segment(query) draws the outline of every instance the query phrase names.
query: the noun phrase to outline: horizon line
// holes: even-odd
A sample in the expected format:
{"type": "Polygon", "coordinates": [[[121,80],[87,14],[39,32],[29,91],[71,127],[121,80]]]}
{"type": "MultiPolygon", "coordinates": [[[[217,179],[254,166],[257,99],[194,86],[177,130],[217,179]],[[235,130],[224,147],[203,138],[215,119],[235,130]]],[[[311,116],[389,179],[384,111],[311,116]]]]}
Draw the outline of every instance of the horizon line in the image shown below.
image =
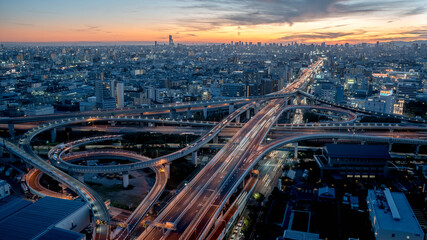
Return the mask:
{"type": "MultiPolygon", "coordinates": [[[[83,44],[81,43],[94,44],[98,43],[113,44],[118,43],[120,46],[120,43],[136,43],[148,45],[155,45],[156,42],[158,43],[167,45],[168,41],[155,41],[157,40],[151,41],[104,41],[100,40],[96,41],[87,41],[81,40],[83,41],[4,41],[0,41],[0,44],[14,44],[18,45],[35,44],[83,44]]],[[[327,45],[343,45],[348,43],[350,45],[359,45],[364,43],[367,44],[376,44],[376,42],[384,43],[399,42],[403,43],[420,42],[427,41],[427,39],[420,40],[400,41],[397,40],[383,41],[376,40],[367,42],[361,42],[353,43],[349,42],[341,43],[327,43],[326,41],[322,42],[310,42],[312,43],[294,41],[286,42],[252,42],[252,45],[257,45],[257,43],[268,44],[280,44],[287,45],[293,43],[308,45],[320,45],[324,43],[327,45]]],[[[239,41],[217,42],[208,42],[186,41],[176,42],[174,43],[176,44],[205,45],[226,44],[230,44],[231,42],[236,43],[240,42],[244,44],[251,42],[252,41],[239,41]]]]}

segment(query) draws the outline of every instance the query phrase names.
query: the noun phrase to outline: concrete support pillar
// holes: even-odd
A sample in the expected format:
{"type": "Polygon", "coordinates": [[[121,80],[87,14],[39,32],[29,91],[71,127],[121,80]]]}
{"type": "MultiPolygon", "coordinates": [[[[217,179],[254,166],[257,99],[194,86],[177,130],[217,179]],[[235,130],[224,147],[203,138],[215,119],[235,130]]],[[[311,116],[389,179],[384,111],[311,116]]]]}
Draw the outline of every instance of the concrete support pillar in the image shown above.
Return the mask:
{"type": "Polygon", "coordinates": [[[187,119],[190,119],[192,117],[191,112],[191,107],[188,107],[187,109],[187,113],[186,116],[187,114],[187,119]]]}
{"type": "Polygon", "coordinates": [[[13,138],[14,140],[15,134],[14,125],[13,123],[9,123],[8,126],[9,134],[12,140],[13,138]]]}
{"type": "Polygon", "coordinates": [[[196,167],[198,165],[198,161],[197,157],[198,159],[197,155],[197,151],[193,151],[195,152],[192,152],[192,161],[195,165],[196,167]]]}
{"type": "Polygon", "coordinates": [[[165,168],[168,175],[168,180],[170,177],[170,164],[167,164],[166,166],[165,164],[165,168]]]}
{"type": "Polygon", "coordinates": [[[336,145],[338,141],[335,137],[333,140],[334,145],[335,143],[336,145]]]}
{"type": "Polygon", "coordinates": [[[254,108],[254,114],[256,115],[258,112],[260,107],[259,103],[256,103],[255,107],[254,108]]]}
{"type": "Polygon", "coordinates": [[[56,142],[57,132],[56,128],[53,128],[51,131],[51,142],[56,142]]]}
{"type": "Polygon", "coordinates": [[[128,188],[129,184],[129,172],[124,172],[122,173],[123,179],[123,186],[124,188],[128,188]]]}
{"type": "Polygon", "coordinates": [[[392,143],[389,143],[388,151],[391,152],[392,148],[392,143]]]}
{"type": "Polygon", "coordinates": [[[235,118],[236,122],[236,123],[240,123],[240,115],[239,115],[235,118]]]}
{"type": "Polygon", "coordinates": [[[170,119],[175,119],[176,117],[176,109],[170,109],[169,116],[170,119]]]}
{"type": "Polygon", "coordinates": [[[148,127],[154,127],[154,123],[150,122],[148,122],[148,127]]]}
{"type": "Polygon", "coordinates": [[[250,118],[250,108],[246,110],[246,119],[249,120],[250,118]]]}
{"type": "Polygon", "coordinates": [[[282,183],[282,179],[280,177],[278,180],[278,189],[281,190],[282,183]]]}
{"type": "Polygon", "coordinates": [[[67,186],[64,184],[60,184],[60,186],[62,189],[62,193],[66,193],[67,186]]]}
{"type": "Polygon", "coordinates": [[[215,135],[213,139],[213,143],[217,144],[218,142],[218,135],[215,135]]]}
{"type": "Polygon", "coordinates": [[[203,106],[203,114],[204,120],[206,120],[208,116],[208,111],[207,106],[203,106]]]}
{"type": "Polygon", "coordinates": [[[76,179],[83,183],[84,183],[84,174],[82,173],[77,173],[75,176],[76,179]]]}
{"type": "Polygon", "coordinates": [[[117,122],[115,121],[110,121],[110,126],[114,127],[115,126],[117,122]]]}
{"type": "Polygon", "coordinates": [[[393,133],[394,129],[389,129],[389,132],[392,133],[393,133]]]}
{"type": "Polygon", "coordinates": [[[298,142],[295,142],[294,146],[295,144],[294,151],[294,159],[297,159],[298,157],[298,142]]]}
{"type": "Polygon", "coordinates": [[[230,103],[229,106],[229,114],[231,114],[234,110],[234,104],[230,103]]]}
{"type": "Polygon", "coordinates": [[[421,145],[416,145],[416,147],[415,154],[418,155],[419,151],[421,145]]]}

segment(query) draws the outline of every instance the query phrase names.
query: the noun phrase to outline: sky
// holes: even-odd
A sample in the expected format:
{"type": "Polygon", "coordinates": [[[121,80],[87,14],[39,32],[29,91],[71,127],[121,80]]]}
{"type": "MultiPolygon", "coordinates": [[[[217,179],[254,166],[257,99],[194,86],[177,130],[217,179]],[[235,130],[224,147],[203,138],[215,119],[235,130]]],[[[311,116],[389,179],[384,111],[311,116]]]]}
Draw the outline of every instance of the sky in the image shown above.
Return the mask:
{"type": "Polygon", "coordinates": [[[176,42],[189,43],[226,43],[232,41],[255,42],[280,42],[319,43],[324,42],[328,44],[347,43],[427,40],[427,0],[272,0],[100,0],[0,0],[0,42],[31,42],[122,41],[166,42],[170,33],[176,42]]]}

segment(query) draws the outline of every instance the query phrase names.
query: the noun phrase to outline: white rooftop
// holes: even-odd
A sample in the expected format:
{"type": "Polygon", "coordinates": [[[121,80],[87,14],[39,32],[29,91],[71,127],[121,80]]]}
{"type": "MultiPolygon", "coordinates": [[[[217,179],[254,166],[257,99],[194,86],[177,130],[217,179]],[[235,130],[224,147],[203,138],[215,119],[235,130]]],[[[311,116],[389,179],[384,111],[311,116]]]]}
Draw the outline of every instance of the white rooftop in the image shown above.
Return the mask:
{"type": "Polygon", "coordinates": [[[424,235],[424,234],[413,212],[411,207],[404,194],[400,192],[391,192],[388,189],[384,190],[368,190],[368,196],[367,200],[372,202],[373,209],[379,228],[391,230],[411,233],[424,235]]]}

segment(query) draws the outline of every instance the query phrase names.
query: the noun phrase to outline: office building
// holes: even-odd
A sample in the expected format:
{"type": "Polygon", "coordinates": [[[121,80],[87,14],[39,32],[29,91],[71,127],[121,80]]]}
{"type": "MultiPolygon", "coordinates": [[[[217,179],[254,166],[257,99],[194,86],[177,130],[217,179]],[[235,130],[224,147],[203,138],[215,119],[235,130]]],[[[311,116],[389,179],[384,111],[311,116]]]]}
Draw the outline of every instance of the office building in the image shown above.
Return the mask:
{"type": "Polygon", "coordinates": [[[423,231],[406,198],[404,193],[398,192],[392,192],[387,188],[383,190],[368,190],[367,202],[370,220],[371,222],[375,237],[378,240],[392,240],[396,239],[408,240],[423,240],[425,236],[423,231]]]}
{"type": "Polygon", "coordinates": [[[416,100],[416,96],[418,92],[421,88],[420,80],[412,79],[406,79],[404,80],[400,80],[397,85],[397,98],[401,100],[410,101],[414,101],[416,100]]]}
{"type": "Polygon", "coordinates": [[[116,92],[117,94],[116,90],[117,82],[116,80],[111,80],[110,83],[110,91],[109,89],[112,98],[116,98],[116,92]]]}
{"type": "Polygon", "coordinates": [[[339,103],[343,101],[344,91],[344,87],[336,84],[332,81],[323,79],[319,79],[318,81],[317,79],[313,86],[313,93],[314,95],[326,100],[334,102],[339,103]]]}
{"type": "Polygon", "coordinates": [[[124,108],[124,83],[122,82],[118,82],[116,85],[116,107],[119,108],[124,108]]]}
{"type": "Polygon", "coordinates": [[[348,144],[327,144],[322,155],[315,155],[315,160],[321,170],[321,176],[328,175],[337,178],[345,177],[348,178],[375,178],[384,175],[386,166],[390,157],[387,146],[383,145],[370,145],[348,144]]]}
{"type": "Polygon", "coordinates": [[[394,110],[395,98],[393,95],[381,95],[377,96],[376,96],[368,98],[365,103],[365,109],[368,110],[383,113],[389,114],[393,114],[394,110]]]}
{"type": "Polygon", "coordinates": [[[227,83],[225,84],[222,85],[221,93],[222,91],[222,96],[231,97],[238,97],[245,96],[245,86],[244,84],[236,83],[227,83]]]}
{"type": "Polygon", "coordinates": [[[96,108],[104,110],[111,109],[115,109],[116,107],[116,102],[115,98],[111,97],[112,96],[111,89],[111,82],[101,81],[103,80],[99,80],[95,82],[95,88],[96,104],[96,108]]]}
{"type": "Polygon", "coordinates": [[[26,116],[30,116],[45,115],[54,114],[54,107],[51,105],[42,105],[44,106],[39,106],[28,109],[25,110],[25,114],[26,116]]]}
{"type": "Polygon", "coordinates": [[[172,47],[174,46],[174,44],[173,40],[172,35],[169,35],[169,46],[172,47]]]}
{"type": "Polygon", "coordinates": [[[107,99],[111,97],[110,86],[111,85],[107,82],[100,80],[99,80],[95,82],[95,92],[96,100],[97,102],[101,102],[105,100],[103,99],[107,99]]]}

